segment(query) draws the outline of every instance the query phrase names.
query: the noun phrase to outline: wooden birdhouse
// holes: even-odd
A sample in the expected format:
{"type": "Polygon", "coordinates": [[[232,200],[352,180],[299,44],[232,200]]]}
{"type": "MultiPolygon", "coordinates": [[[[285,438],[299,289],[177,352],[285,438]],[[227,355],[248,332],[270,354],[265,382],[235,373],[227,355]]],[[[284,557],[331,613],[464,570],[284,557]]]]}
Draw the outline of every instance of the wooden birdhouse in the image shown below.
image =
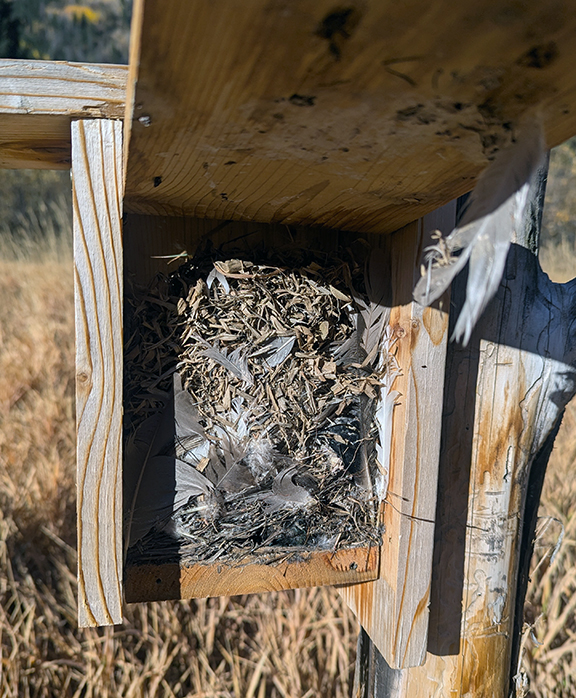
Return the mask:
{"type": "MultiPolygon", "coordinates": [[[[402,668],[421,665],[427,652],[431,579],[444,575],[441,547],[434,548],[441,438],[457,450],[455,415],[481,439],[486,405],[467,411],[447,402],[454,381],[445,383],[450,301],[447,294],[428,308],[412,301],[424,253],[437,229],[446,236],[456,224],[456,202],[498,151],[510,146],[522,117],[538,108],[549,148],[576,133],[575,12],[554,19],[551,8],[491,2],[408,6],[368,1],[336,6],[327,2],[135,2],[129,67],[5,61],[0,66],[3,95],[1,161],[4,167],[72,167],[76,282],[79,610],[81,626],[121,623],[122,603],[248,593],[334,583],[390,666],[402,668]],[[353,358],[341,358],[362,333],[372,301],[381,308],[376,349],[364,344],[353,358]],[[346,479],[348,490],[327,490],[346,479]]],[[[466,537],[466,502],[454,516],[460,527],[453,537],[466,537]]],[[[464,561],[448,555],[449,564],[461,570],[464,561]]]]}

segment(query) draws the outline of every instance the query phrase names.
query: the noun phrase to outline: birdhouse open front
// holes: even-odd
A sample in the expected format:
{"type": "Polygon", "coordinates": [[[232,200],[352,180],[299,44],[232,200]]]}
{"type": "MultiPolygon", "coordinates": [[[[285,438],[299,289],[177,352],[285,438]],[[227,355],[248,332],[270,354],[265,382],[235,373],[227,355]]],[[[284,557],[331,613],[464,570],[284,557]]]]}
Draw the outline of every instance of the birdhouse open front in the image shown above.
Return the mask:
{"type": "Polygon", "coordinates": [[[349,235],[339,243],[336,235],[277,226],[189,220],[184,238],[181,224],[171,233],[169,220],[156,245],[138,235],[138,222],[129,217],[125,229],[124,497],[126,597],[130,601],[235,594],[301,586],[366,581],[377,577],[382,539],[381,509],[386,494],[393,396],[390,388],[398,371],[389,324],[390,274],[382,254],[371,253],[367,242],[349,235]],[[143,269],[130,270],[130,239],[134,237],[163,271],[143,280],[143,269]]]}

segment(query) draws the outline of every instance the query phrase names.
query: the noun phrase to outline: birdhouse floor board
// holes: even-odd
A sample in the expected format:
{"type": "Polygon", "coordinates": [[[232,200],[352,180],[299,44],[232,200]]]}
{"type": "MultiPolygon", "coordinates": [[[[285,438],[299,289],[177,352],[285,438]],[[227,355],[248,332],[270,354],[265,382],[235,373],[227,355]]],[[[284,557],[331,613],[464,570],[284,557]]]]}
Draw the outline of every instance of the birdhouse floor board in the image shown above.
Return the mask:
{"type": "MultiPolygon", "coordinates": [[[[305,559],[316,549],[334,555],[338,550],[381,545],[379,513],[388,480],[378,438],[387,425],[382,423],[391,367],[395,367],[386,336],[388,284],[386,265],[369,255],[367,243],[357,243],[360,262],[344,249],[342,257],[296,248],[286,230],[284,249],[269,250],[251,245],[250,236],[232,239],[226,248],[266,264],[235,258],[222,260],[223,250],[212,250],[210,242],[170,276],[135,294],[127,320],[125,420],[127,438],[124,484],[126,490],[128,566],[159,562],[245,564],[248,559],[271,566],[305,559]]],[[[316,577],[316,584],[336,582],[329,566],[329,580],[316,577]]]]}
{"type": "Polygon", "coordinates": [[[331,552],[309,553],[305,559],[292,562],[285,560],[273,565],[262,564],[253,560],[243,565],[202,565],[182,566],[177,563],[156,565],[127,566],[125,572],[125,597],[127,602],[152,601],[265,592],[330,584],[341,584],[361,582],[376,579],[379,571],[379,548],[373,547],[331,552]]]}

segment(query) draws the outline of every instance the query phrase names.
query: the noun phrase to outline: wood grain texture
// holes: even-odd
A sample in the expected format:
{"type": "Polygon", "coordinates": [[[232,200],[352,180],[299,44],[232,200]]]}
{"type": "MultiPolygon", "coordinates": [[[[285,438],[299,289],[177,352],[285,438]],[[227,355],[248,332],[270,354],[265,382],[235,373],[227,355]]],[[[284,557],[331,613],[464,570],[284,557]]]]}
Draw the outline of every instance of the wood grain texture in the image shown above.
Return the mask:
{"type": "Polygon", "coordinates": [[[330,584],[355,583],[373,579],[378,576],[380,553],[379,547],[342,550],[335,552],[318,552],[309,554],[305,560],[262,565],[262,559],[235,566],[216,563],[209,565],[196,565],[185,567],[175,564],[151,565],[125,568],[125,593],[127,602],[195,598],[212,596],[257,593],[330,584]]]}
{"type": "Polygon", "coordinates": [[[122,118],[124,114],[127,66],[59,62],[1,59],[0,67],[0,166],[5,168],[66,169],[70,167],[70,122],[76,118],[122,118]]]}
{"type": "MultiPolygon", "coordinates": [[[[543,478],[534,468],[544,469],[564,408],[576,390],[576,280],[566,284],[554,284],[540,268],[532,246],[538,230],[528,230],[511,249],[500,289],[479,323],[467,348],[452,344],[449,348],[444,411],[438,511],[428,652],[424,666],[395,672],[364,640],[360,660],[368,672],[360,668],[356,695],[365,698],[428,698],[432,695],[478,698],[496,698],[515,694],[512,681],[518,667],[512,663],[514,640],[521,626],[522,600],[517,599],[519,562],[525,522],[525,504],[532,475],[543,478]]],[[[464,285],[462,278],[452,292],[461,308],[464,285]]],[[[524,537],[529,556],[533,537],[524,537]]]]}
{"type": "Polygon", "coordinates": [[[118,120],[75,121],[72,125],[72,156],[75,280],[77,454],[78,566],[79,626],[116,624],[122,622],[122,479],[121,475],[122,431],[122,241],[121,237],[122,183],[122,125],[118,120]]]}
{"type": "Polygon", "coordinates": [[[434,530],[446,346],[448,325],[447,298],[443,298],[442,308],[424,308],[411,301],[412,291],[418,277],[423,248],[428,242],[432,231],[439,228],[445,235],[455,225],[455,201],[436,212],[384,239],[391,261],[392,305],[390,324],[397,342],[397,360],[402,372],[391,388],[399,392],[394,412],[388,493],[384,514],[385,532],[380,579],[374,582],[341,588],[340,592],[390,666],[399,667],[416,666],[424,661],[426,651],[434,530]]]}
{"type": "Polygon", "coordinates": [[[294,245],[329,252],[336,252],[340,243],[351,242],[356,238],[353,234],[341,234],[323,229],[301,228],[289,228],[284,225],[274,225],[241,221],[222,221],[170,216],[153,216],[138,214],[125,214],[124,243],[125,276],[129,283],[148,284],[157,273],[170,274],[181,261],[178,256],[184,254],[194,255],[199,244],[204,246],[209,239],[215,248],[221,248],[224,253],[234,250],[249,254],[260,244],[272,250],[294,245]],[[230,247],[226,244],[231,240],[236,241],[230,247]]]}
{"type": "Polygon", "coordinates": [[[473,181],[496,150],[509,142],[514,128],[525,113],[541,110],[550,147],[576,134],[576,14],[572,0],[502,4],[501,0],[422,1],[354,0],[341,6],[330,0],[223,0],[217,3],[204,2],[140,0],[135,5],[141,21],[140,52],[132,52],[130,71],[137,80],[133,112],[128,114],[126,127],[131,129],[127,167],[126,208],[135,212],[321,226],[364,232],[391,232],[473,188],[473,181]]]}

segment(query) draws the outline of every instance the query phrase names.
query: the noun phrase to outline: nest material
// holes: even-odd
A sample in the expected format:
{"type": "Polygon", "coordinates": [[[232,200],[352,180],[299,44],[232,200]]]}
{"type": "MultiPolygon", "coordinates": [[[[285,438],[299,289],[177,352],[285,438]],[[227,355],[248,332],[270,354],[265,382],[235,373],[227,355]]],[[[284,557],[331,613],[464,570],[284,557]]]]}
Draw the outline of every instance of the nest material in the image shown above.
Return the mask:
{"type": "Polygon", "coordinates": [[[130,523],[144,521],[144,526],[134,526],[130,556],[133,563],[179,558],[186,562],[239,561],[256,556],[264,563],[317,550],[371,545],[380,543],[379,504],[374,482],[382,477],[376,457],[379,426],[376,414],[390,361],[384,335],[387,317],[378,285],[369,281],[366,295],[356,289],[363,283],[340,261],[325,267],[313,262],[303,268],[291,269],[232,259],[213,264],[186,264],[171,277],[170,294],[150,291],[138,301],[130,324],[135,328],[126,352],[130,362],[126,423],[139,421],[159,410],[152,391],[166,385],[176,370],[175,389],[163,402],[174,406],[176,425],[167,439],[132,450],[141,463],[128,466],[143,471],[131,504],[130,523]],[[172,462],[175,493],[167,507],[154,509],[148,494],[159,492],[158,478],[172,462]]]}

